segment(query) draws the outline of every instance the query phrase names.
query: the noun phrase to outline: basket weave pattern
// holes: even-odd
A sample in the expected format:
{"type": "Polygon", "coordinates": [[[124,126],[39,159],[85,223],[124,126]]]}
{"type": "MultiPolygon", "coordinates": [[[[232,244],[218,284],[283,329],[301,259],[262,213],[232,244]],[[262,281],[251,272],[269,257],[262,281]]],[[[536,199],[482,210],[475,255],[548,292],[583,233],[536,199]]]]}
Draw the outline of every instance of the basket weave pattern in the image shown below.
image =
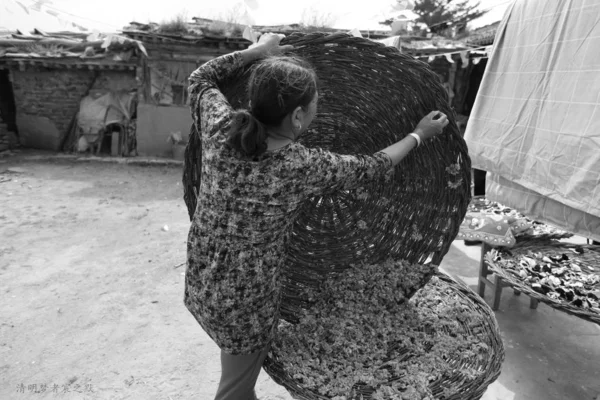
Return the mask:
{"type": "MultiPolygon", "coordinates": [[[[307,35],[293,34],[281,42],[296,46],[294,53],[310,61],[317,71],[320,97],[317,118],[299,142],[309,147],[319,147],[343,154],[371,154],[401,139],[411,132],[423,116],[436,109],[446,113],[451,121],[443,135],[428,141],[408,155],[396,169],[392,182],[374,181],[368,187],[313,198],[305,204],[294,226],[287,265],[282,316],[294,320],[295,307],[302,306],[297,285],[314,284],[329,272],[344,269],[354,262],[377,263],[389,258],[402,259],[412,263],[432,262],[437,265],[447,252],[458,231],[470,200],[470,162],[466,145],[458,130],[444,90],[436,74],[424,63],[378,43],[344,34],[327,35],[317,33],[307,35]]],[[[201,143],[193,127],[186,151],[183,182],[185,192],[184,197],[191,219],[196,206],[196,192],[200,182],[201,143]]],[[[245,87],[250,71],[250,66],[243,74],[221,89],[235,109],[247,105],[245,87]]]]}

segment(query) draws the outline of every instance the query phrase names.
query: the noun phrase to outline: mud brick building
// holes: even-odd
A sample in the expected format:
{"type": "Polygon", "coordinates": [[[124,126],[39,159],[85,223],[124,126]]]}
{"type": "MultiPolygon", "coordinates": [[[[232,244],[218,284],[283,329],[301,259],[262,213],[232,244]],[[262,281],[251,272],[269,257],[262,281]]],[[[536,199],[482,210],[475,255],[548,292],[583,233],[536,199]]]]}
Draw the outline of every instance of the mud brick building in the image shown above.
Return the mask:
{"type": "MultiPolygon", "coordinates": [[[[50,36],[43,34],[22,35],[14,34],[9,37],[0,38],[0,112],[1,124],[16,137],[22,146],[57,151],[72,148],[82,132],[77,129],[82,100],[89,96],[96,99],[111,93],[127,93],[130,99],[136,99],[138,87],[137,66],[145,50],[141,44],[120,36],[104,36],[89,40],[78,34],[61,33],[50,36]]],[[[135,116],[132,112],[118,122],[128,127],[134,122],[135,116]]],[[[97,107],[95,111],[102,111],[97,107]]],[[[110,108],[110,103],[105,110],[110,108]]]]}

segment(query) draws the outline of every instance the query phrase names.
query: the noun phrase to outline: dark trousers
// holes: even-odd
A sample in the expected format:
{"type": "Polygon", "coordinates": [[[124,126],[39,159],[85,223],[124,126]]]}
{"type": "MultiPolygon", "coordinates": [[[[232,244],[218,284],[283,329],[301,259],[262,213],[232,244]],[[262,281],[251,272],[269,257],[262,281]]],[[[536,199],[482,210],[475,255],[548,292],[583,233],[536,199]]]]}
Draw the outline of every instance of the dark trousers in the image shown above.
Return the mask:
{"type": "Polygon", "coordinates": [[[231,355],[222,351],[221,354],[221,363],[222,367],[221,378],[215,400],[257,400],[254,388],[264,361],[268,353],[269,347],[264,348],[266,349],[247,355],[231,355]]]}

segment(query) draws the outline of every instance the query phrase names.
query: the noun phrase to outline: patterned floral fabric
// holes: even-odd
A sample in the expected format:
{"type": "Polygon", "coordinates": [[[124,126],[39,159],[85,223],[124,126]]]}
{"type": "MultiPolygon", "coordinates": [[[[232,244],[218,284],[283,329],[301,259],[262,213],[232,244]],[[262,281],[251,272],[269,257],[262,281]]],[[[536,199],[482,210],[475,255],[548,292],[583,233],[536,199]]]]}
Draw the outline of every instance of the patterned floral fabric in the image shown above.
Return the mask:
{"type": "Polygon", "coordinates": [[[202,140],[202,175],[197,204],[189,234],[184,301],[186,306],[203,328],[222,350],[233,355],[252,353],[268,345],[276,330],[280,297],[280,278],[291,228],[301,206],[307,198],[332,190],[351,189],[393,172],[391,159],[384,153],[367,156],[338,155],[321,149],[310,149],[296,142],[251,160],[226,146],[226,132],[233,110],[218,88],[221,83],[235,75],[244,66],[240,52],[219,57],[203,65],[192,74],[189,88],[193,119],[202,140]]]}

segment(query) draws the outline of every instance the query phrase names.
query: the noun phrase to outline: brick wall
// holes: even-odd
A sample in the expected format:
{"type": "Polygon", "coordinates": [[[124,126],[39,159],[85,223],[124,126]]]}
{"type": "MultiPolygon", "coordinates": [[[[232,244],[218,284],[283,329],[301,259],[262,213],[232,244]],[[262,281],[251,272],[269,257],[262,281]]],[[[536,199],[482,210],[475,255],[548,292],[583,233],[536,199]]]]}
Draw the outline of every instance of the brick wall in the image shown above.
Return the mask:
{"type": "Polygon", "coordinates": [[[17,123],[22,144],[27,147],[42,148],[52,150],[59,150],[61,140],[68,132],[70,122],[77,112],[81,100],[89,89],[97,73],[97,77],[91,90],[131,90],[136,89],[135,71],[100,71],[32,68],[25,71],[12,70],[12,81],[17,112],[17,123]]]}
{"type": "MultiPolygon", "coordinates": [[[[27,70],[25,71],[13,71],[13,77],[12,81],[17,111],[18,124],[21,132],[24,118],[33,117],[41,117],[48,120],[44,122],[55,125],[55,132],[47,132],[55,136],[57,132],[60,136],[66,134],[71,120],[77,111],[80,102],[92,81],[94,75],[93,71],[65,70],[27,70]]],[[[21,136],[28,137],[31,132],[22,132],[21,136]]],[[[23,143],[36,148],[35,143],[23,143]]]]}
{"type": "Polygon", "coordinates": [[[138,86],[138,83],[135,76],[135,71],[102,71],[99,75],[94,85],[93,90],[116,91],[127,90],[125,91],[137,90],[138,86]]]}

